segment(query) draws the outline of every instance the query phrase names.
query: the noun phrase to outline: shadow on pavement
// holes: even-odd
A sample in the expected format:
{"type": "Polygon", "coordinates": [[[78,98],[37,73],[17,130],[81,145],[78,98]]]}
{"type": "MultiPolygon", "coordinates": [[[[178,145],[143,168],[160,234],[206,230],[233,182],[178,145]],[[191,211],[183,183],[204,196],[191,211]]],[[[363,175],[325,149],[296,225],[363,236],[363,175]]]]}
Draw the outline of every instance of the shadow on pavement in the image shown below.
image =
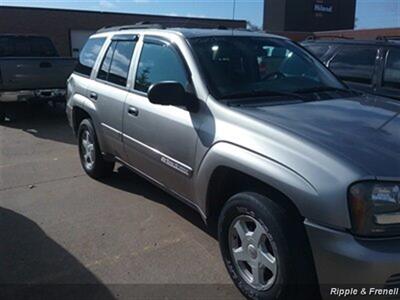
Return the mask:
{"type": "Polygon", "coordinates": [[[3,126],[22,130],[29,133],[38,138],[42,139],[53,140],[59,142],[70,144],[76,144],[76,141],[71,129],[68,124],[67,118],[65,112],[65,104],[59,104],[52,106],[45,104],[37,104],[19,103],[14,105],[9,105],[5,108],[7,119],[0,123],[0,126],[3,126]]]}
{"type": "Polygon", "coordinates": [[[46,235],[37,224],[23,216],[8,209],[0,208],[0,299],[115,299],[110,291],[88,270],[75,258],[62,247],[46,235]]]}
{"type": "Polygon", "coordinates": [[[134,194],[140,195],[151,201],[161,204],[169,208],[214,238],[217,238],[217,232],[215,224],[205,225],[199,213],[179,200],[171,196],[145,179],[134,173],[124,166],[120,166],[111,177],[102,180],[103,183],[118,189],[134,194]]]}

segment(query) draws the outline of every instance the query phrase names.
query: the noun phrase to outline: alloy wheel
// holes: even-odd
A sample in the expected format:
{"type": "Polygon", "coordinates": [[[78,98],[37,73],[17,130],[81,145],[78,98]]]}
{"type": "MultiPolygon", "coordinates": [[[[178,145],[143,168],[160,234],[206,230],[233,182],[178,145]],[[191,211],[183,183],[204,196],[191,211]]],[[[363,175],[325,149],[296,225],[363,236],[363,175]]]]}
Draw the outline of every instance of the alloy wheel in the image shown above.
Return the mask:
{"type": "Polygon", "coordinates": [[[278,269],[278,264],[274,252],[275,245],[272,239],[263,225],[253,217],[246,215],[240,215],[231,224],[229,231],[229,245],[232,259],[240,275],[249,285],[258,290],[267,290],[272,287],[276,280],[278,269]]]}

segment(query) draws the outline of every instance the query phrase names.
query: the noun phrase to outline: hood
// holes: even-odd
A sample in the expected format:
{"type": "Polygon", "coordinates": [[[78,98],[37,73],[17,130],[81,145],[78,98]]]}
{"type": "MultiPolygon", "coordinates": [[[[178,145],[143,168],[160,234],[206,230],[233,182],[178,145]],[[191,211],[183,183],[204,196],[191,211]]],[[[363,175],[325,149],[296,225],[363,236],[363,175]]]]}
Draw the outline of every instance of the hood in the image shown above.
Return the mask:
{"type": "Polygon", "coordinates": [[[303,139],[320,146],[333,154],[337,155],[362,168],[372,175],[381,178],[385,177],[400,178],[400,101],[365,95],[360,97],[300,103],[269,106],[248,107],[244,106],[239,108],[241,112],[266,123],[281,127],[303,139]]]}

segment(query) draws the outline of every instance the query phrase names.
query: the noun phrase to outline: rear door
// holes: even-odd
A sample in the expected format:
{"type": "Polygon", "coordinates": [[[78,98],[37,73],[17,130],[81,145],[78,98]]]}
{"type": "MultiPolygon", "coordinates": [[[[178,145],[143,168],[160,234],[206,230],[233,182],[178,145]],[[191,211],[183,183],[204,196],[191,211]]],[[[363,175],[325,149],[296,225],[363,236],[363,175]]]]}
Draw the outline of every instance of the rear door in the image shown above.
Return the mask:
{"type": "Polygon", "coordinates": [[[376,91],[378,80],[377,76],[379,52],[379,46],[359,45],[342,45],[331,59],[327,63],[328,67],[342,80],[346,82],[350,87],[364,92],[375,93],[376,91]]]}
{"type": "Polygon", "coordinates": [[[97,113],[100,123],[103,140],[103,147],[105,152],[110,153],[119,157],[124,158],[124,153],[122,143],[122,122],[124,105],[127,95],[127,83],[128,75],[132,58],[136,44],[137,36],[133,35],[118,35],[113,37],[101,62],[94,80],[91,83],[88,94],[90,99],[95,102],[97,113]]]}

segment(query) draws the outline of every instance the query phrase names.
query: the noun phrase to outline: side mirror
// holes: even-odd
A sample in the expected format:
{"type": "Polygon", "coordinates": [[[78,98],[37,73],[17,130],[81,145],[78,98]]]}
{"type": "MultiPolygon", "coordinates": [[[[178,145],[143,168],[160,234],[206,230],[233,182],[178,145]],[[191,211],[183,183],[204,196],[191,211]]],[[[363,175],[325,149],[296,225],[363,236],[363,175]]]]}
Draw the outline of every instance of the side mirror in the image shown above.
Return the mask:
{"type": "Polygon", "coordinates": [[[183,86],[179,82],[169,81],[163,81],[165,82],[156,83],[151,86],[148,91],[148,98],[150,102],[156,104],[164,105],[187,106],[187,94],[183,86]]]}

